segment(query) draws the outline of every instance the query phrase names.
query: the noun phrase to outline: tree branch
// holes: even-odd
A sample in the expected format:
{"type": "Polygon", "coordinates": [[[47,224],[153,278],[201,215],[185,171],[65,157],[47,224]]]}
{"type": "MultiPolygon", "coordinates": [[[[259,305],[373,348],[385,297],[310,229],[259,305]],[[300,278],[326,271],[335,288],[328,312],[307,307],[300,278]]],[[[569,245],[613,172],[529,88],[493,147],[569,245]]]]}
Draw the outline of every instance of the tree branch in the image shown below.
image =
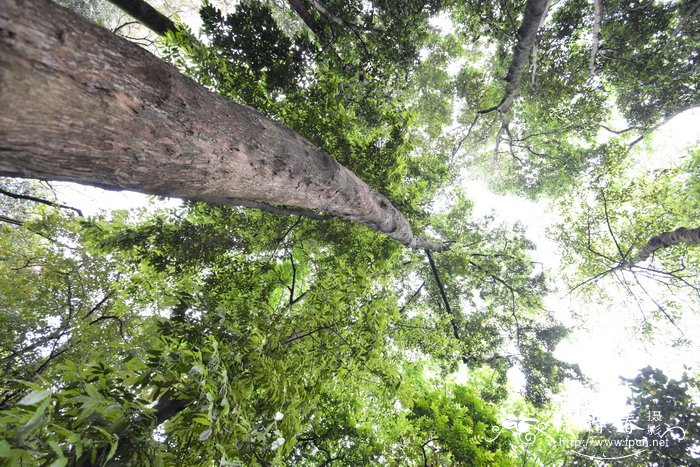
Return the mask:
{"type": "Polygon", "coordinates": [[[117,321],[119,324],[119,331],[120,335],[123,340],[126,340],[125,336],[123,331],[124,323],[122,319],[116,316],[112,315],[106,315],[98,318],[90,322],[89,324],[92,325],[104,320],[108,319],[112,319],[117,321]]]}
{"type": "Polygon", "coordinates": [[[137,20],[144,26],[160,36],[164,36],[168,31],[175,32],[177,28],[174,22],[144,1],[140,0],[107,0],[124,11],[137,20]]]}
{"type": "Polygon", "coordinates": [[[316,36],[320,38],[324,35],[323,28],[317,23],[313,17],[309,12],[303,0],[287,0],[293,10],[299,17],[316,36]]]}
{"type": "Polygon", "coordinates": [[[28,200],[58,208],[62,208],[72,210],[82,217],[83,215],[82,211],[76,208],[66,205],[54,202],[34,196],[14,193],[1,188],[0,189],[0,194],[16,199],[28,200]]]}
{"type": "MultiPolygon", "coordinates": [[[[504,96],[500,103],[493,110],[497,110],[501,113],[507,113],[520,92],[520,86],[522,75],[536,39],[538,29],[543,21],[547,10],[547,0],[527,0],[524,16],[520,27],[517,33],[518,42],[515,47],[509,69],[505,79],[506,83],[504,96]]],[[[490,109],[487,111],[481,111],[478,113],[487,113],[490,109]]]]}
{"type": "Polygon", "coordinates": [[[18,226],[22,226],[24,225],[24,221],[20,221],[15,219],[0,215],[0,221],[3,222],[14,225],[18,226]]]}
{"type": "Polygon", "coordinates": [[[450,306],[446,292],[443,284],[441,280],[435,263],[430,250],[425,249],[425,252],[428,258],[430,267],[437,285],[445,307],[446,312],[450,315],[450,323],[453,330],[453,334],[456,339],[460,339],[460,334],[455,315],[452,310],[450,306]]]}
{"type": "Polygon", "coordinates": [[[628,269],[637,264],[646,260],[657,251],[664,248],[681,244],[693,245],[700,244],[700,228],[689,228],[681,227],[673,231],[665,232],[650,238],[646,245],[638,252],[636,256],[628,261],[623,262],[623,267],[628,269]]]}

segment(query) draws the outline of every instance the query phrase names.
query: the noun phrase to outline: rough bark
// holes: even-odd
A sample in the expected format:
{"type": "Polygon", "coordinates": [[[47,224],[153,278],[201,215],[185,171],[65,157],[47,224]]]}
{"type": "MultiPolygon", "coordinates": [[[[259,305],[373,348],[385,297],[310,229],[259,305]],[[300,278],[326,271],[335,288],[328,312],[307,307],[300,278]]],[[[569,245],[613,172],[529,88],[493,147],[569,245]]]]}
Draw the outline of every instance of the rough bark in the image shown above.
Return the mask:
{"type": "Polygon", "coordinates": [[[168,31],[176,31],[177,29],[174,23],[170,19],[159,12],[146,2],[139,0],[107,0],[127,13],[146,27],[162,37],[168,31]]]}
{"type": "Polygon", "coordinates": [[[441,245],[413,235],[407,220],[390,202],[333,158],[284,125],[267,118],[251,108],[226,100],[183,76],[173,68],[137,46],[46,0],[2,0],[0,12],[0,109],[0,175],[78,182],[110,189],[128,189],[150,194],[214,202],[242,200],[315,210],[360,223],[411,248],[441,249],[441,245]]]}
{"type": "Polygon", "coordinates": [[[626,262],[624,266],[629,267],[633,266],[648,259],[652,254],[661,249],[681,244],[686,244],[691,245],[700,244],[700,228],[694,228],[690,229],[683,227],[677,229],[669,232],[664,232],[659,235],[650,238],[646,245],[640,250],[634,258],[626,262]]]}

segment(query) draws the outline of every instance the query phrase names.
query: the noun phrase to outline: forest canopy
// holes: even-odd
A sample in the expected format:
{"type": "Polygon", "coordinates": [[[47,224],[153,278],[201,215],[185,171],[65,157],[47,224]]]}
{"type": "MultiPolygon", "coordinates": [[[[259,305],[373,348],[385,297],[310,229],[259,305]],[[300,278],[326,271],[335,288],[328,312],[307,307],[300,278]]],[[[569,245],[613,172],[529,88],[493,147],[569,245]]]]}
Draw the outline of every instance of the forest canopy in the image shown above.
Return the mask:
{"type": "Polygon", "coordinates": [[[0,264],[0,458],[8,465],[596,465],[600,459],[625,460],[626,465],[690,465],[700,457],[696,334],[684,324],[694,320],[699,302],[700,141],[649,165],[641,162],[655,133],[676,117],[691,115],[700,104],[700,5],[697,1],[465,0],[293,0],[147,4],[138,0],[58,0],[4,0],[0,21],[0,147],[0,264]],[[614,303],[631,302],[639,340],[652,343],[658,329],[688,367],[678,378],[648,366],[623,382],[630,390],[628,418],[645,436],[626,425],[575,427],[546,423],[558,410],[553,398],[571,383],[591,384],[577,362],[562,358],[557,350],[586,319],[586,313],[551,306],[551,297],[564,295],[618,313],[614,303]],[[557,266],[544,265],[528,226],[474,213],[476,179],[495,193],[547,203],[556,220],[548,232],[557,266]],[[49,180],[68,180],[185,199],[175,207],[106,211],[90,216],[60,200],[49,180]],[[643,450],[585,444],[595,438],[666,442],[643,450]],[[192,13],[173,14],[185,5],[195,9],[200,29],[191,30],[192,13]],[[221,172],[236,158],[256,167],[221,172]]]}

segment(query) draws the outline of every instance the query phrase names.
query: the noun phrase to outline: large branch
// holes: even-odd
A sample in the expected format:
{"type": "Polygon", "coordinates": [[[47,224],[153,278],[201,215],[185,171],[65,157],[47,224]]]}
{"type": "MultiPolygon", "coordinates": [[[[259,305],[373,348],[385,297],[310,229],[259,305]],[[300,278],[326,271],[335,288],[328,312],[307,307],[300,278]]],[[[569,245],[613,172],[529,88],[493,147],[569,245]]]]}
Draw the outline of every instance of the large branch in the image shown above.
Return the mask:
{"type": "Polygon", "coordinates": [[[319,37],[324,36],[323,29],[316,21],[310,13],[304,1],[305,0],[287,0],[294,11],[304,23],[308,26],[311,31],[319,37]]]}
{"type": "Polygon", "coordinates": [[[635,265],[648,259],[652,254],[661,249],[682,244],[686,244],[691,245],[700,244],[700,228],[694,228],[690,229],[683,227],[669,232],[664,232],[659,235],[650,238],[646,245],[640,250],[634,258],[624,263],[624,267],[630,267],[635,265]]]}
{"type": "Polygon", "coordinates": [[[176,26],[173,21],[159,12],[146,2],[141,0],[107,0],[127,13],[146,27],[162,37],[168,30],[173,32],[177,30],[176,26]]]}
{"type": "Polygon", "coordinates": [[[326,153],[289,128],[247,107],[222,98],[178,73],[174,68],[137,46],[46,0],[4,0],[0,15],[0,129],[0,175],[70,181],[112,189],[126,189],[151,194],[205,201],[243,200],[315,210],[363,224],[412,248],[438,249],[442,246],[414,235],[405,217],[385,198],[326,153]]]}
{"type": "Polygon", "coordinates": [[[325,18],[330,22],[342,27],[347,27],[352,29],[352,26],[348,24],[345,20],[328,9],[321,1],[317,0],[308,0],[312,7],[317,11],[325,18]]]}

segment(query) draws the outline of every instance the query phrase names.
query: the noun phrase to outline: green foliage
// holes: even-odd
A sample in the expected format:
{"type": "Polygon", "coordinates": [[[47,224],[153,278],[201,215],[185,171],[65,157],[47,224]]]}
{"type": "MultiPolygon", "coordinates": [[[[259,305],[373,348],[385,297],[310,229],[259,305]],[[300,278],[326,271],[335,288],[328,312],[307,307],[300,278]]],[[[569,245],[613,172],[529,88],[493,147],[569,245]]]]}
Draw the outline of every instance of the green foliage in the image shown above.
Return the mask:
{"type": "Polygon", "coordinates": [[[661,118],[668,118],[699,104],[698,97],[699,76],[697,70],[700,45],[700,23],[692,1],[658,3],[649,0],[641,2],[633,7],[627,2],[617,1],[606,4],[602,23],[601,64],[603,73],[617,92],[617,103],[626,118],[632,123],[650,126],[661,118]]]}
{"type": "MultiPolygon", "coordinates": [[[[473,217],[467,196],[445,187],[464,168],[486,175],[497,189],[535,196],[557,196],[565,206],[557,233],[567,262],[580,265],[572,281],[605,277],[639,251],[651,235],[694,222],[698,214],[698,150],[694,150],[680,165],[630,176],[626,135],[640,137],[669,115],[697,104],[697,17],[690,2],[605,3],[597,69],[589,70],[592,13],[589,3],[575,0],[558,5],[540,31],[518,99],[508,113],[485,112],[500,101],[524,2],[334,1],[299,3],[291,12],[286,2],[240,2],[226,15],[208,1],[201,7],[203,41],[197,44],[189,30],[171,34],[159,45],[164,56],[185,74],[227,98],[251,106],[291,127],[389,198],[417,229],[452,245],[428,258],[355,224],[280,217],[242,208],[194,203],[169,211],[126,213],[83,219],[49,206],[35,207],[0,196],[0,325],[0,427],[0,457],[7,464],[68,465],[329,465],[509,465],[563,458],[542,444],[523,449],[510,434],[493,437],[497,408],[508,396],[508,370],[517,369],[525,376],[523,411],[542,410],[567,379],[585,381],[578,367],[553,356],[569,331],[543,303],[553,287],[547,271],[532,259],[534,246],[523,227],[473,217]],[[600,139],[600,129],[619,112],[634,126],[605,143],[600,139]],[[453,32],[441,34],[429,22],[442,13],[456,22],[453,32]],[[454,372],[468,375],[465,386],[449,382],[454,372]]],[[[651,371],[631,382],[642,417],[660,403],[669,419],[696,428],[695,409],[685,391],[696,383],[687,378],[677,383],[651,371]]],[[[698,254],[688,246],[659,251],[644,271],[661,271],[670,288],[689,285],[698,254]]],[[[682,308],[670,298],[653,313],[674,319],[682,308]]],[[[18,182],[2,182],[8,190],[48,194],[18,182]]],[[[686,459],[694,447],[686,443],[668,455],[686,459]]]]}
{"type": "Polygon", "coordinates": [[[653,236],[682,227],[695,228],[700,205],[695,180],[697,161],[700,154],[696,148],[692,149],[673,166],[642,172],[629,167],[624,161],[625,148],[613,140],[606,145],[601,157],[604,164],[587,189],[581,189],[562,199],[560,209],[561,223],[551,230],[551,235],[559,241],[566,261],[576,265],[568,277],[570,288],[584,294],[596,294],[602,284],[606,284],[604,296],[613,294],[617,289],[633,297],[642,314],[645,327],[649,331],[652,323],[664,320],[674,324],[684,310],[694,309],[698,287],[696,276],[698,261],[695,245],[684,244],[672,245],[658,250],[646,261],[635,261],[636,257],[653,236]]]}
{"type": "Polygon", "coordinates": [[[611,459],[614,465],[631,465],[636,466],[659,465],[692,465],[697,463],[698,449],[697,441],[700,435],[700,411],[694,399],[698,388],[698,381],[685,374],[678,380],[670,379],[660,370],[647,366],[633,379],[620,378],[629,388],[631,393],[627,403],[633,408],[629,415],[624,418],[622,431],[610,424],[581,434],[582,448],[573,452],[572,465],[598,465],[597,460],[601,458],[611,459]],[[612,441],[609,443],[594,443],[594,439],[612,441]],[[633,440],[634,444],[627,445],[623,442],[633,440]]]}

